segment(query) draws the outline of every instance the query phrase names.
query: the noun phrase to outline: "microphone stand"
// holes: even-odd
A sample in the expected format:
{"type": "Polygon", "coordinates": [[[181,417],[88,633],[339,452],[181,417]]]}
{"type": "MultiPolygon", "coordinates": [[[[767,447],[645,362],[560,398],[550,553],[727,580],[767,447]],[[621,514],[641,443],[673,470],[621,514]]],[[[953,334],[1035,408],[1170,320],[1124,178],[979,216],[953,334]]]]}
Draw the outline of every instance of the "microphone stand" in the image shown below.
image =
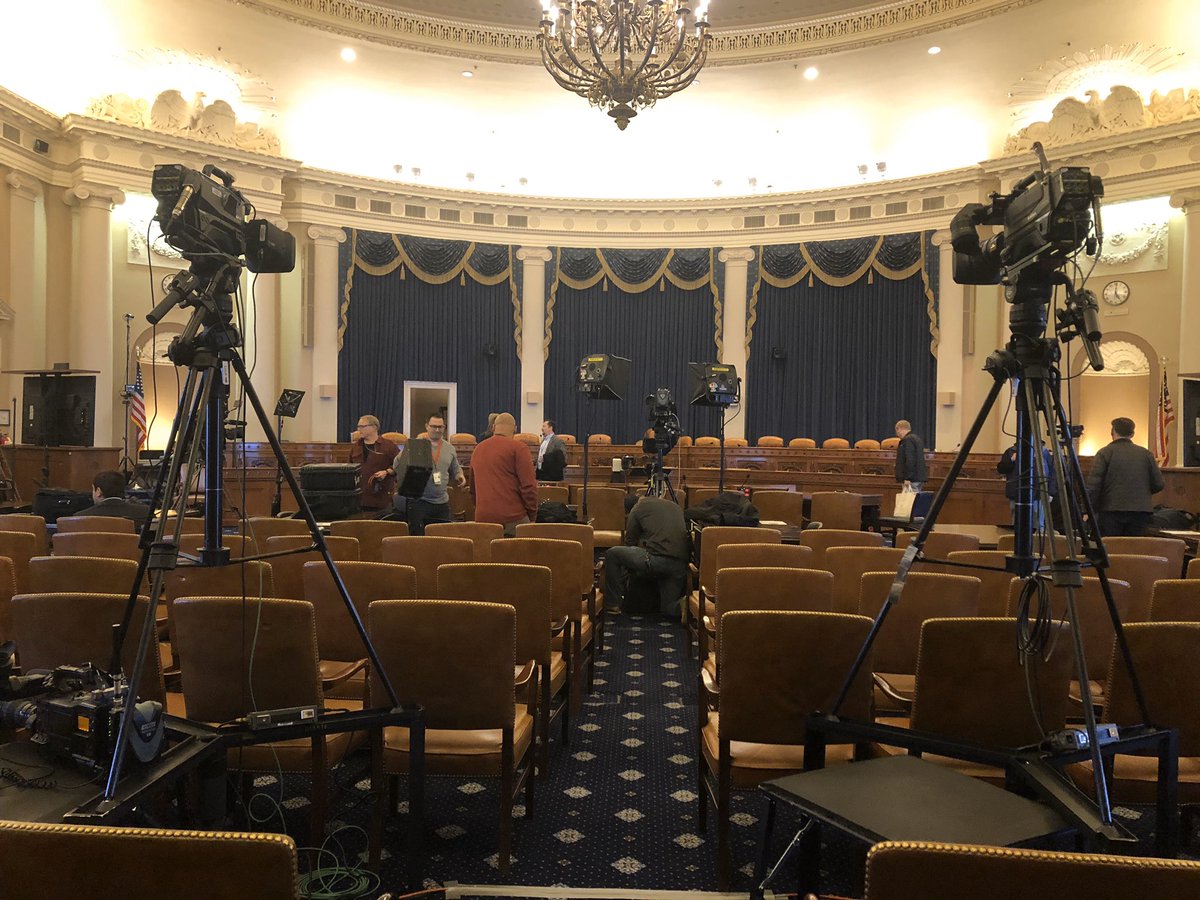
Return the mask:
{"type": "Polygon", "coordinates": [[[120,394],[121,402],[124,409],[123,434],[123,452],[118,468],[125,475],[127,484],[130,480],[130,475],[136,473],[136,465],[129,455],[129,426],[130,420],[129,409],[132,397],[130,387],[131,322],[135,317],[127,312],[123,317],[125,322],[125,379],[120,394]]]}

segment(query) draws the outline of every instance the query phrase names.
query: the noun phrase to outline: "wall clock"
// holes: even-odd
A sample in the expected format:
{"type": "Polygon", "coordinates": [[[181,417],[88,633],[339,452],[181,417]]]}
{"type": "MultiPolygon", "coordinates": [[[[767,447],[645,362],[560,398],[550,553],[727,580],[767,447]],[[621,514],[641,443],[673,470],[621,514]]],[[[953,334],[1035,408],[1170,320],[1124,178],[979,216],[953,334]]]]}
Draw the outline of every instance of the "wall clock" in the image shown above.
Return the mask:
{"type": "Polygon", "coordinates": [[[1120,306],[1128,300],[1130,295],[1130,290],[1129,286],[1126,282],[1118,280],[1114,280],[1105,285],[1102,292],[1102,297],[1105,302],[1112,306],[1120,306]]]}

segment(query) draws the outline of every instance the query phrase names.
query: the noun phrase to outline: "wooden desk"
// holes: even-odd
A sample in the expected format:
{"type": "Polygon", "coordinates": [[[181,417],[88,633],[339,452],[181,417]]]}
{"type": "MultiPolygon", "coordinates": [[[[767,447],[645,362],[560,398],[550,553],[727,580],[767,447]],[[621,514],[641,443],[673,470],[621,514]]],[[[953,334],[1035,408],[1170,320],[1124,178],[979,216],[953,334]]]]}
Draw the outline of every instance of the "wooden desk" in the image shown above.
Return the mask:
{"type": "Polygon", "coordinates": [[[65,488],[90,493],[93,477],[97,472],[116,469],[119,465],[121,449],[109,447],[76,447],[72,446],[52,447],[19,444],[1,448],[12,471],[16,487],[23,503],[31,503],[37,490],[43,487],[65,488]]]}

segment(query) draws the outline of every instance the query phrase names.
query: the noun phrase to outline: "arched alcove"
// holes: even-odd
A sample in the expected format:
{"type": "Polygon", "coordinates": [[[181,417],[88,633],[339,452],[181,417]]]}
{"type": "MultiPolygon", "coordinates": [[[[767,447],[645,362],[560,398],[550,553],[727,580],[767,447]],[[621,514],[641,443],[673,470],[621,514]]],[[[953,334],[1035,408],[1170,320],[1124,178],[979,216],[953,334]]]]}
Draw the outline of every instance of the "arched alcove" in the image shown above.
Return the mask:
{"type": "MultiPolygon", "coordinates": [[[[174,323],[163,323],[155,327],[147,328],[134,339],[130,364],[130,384],[136,377],[136,364],[141,366],[144,398],[149,437],[144,449],[163,449],[166,445],[179,401],[182,374],[165,355],[171,342],[182,330],[182,326],[174,323]]],[[[135,440],[132,430],[130,436],[131,450],[135,440]]]]}
{"type": "Polygon", "coordinates": [[[1099,373],[1089,369],[1087,356],[1082,347],[1075,348],[1069,369],[1072,376],[1063,400],[1069,403],[1073,423],[1083,425],[1084,432],[1079,445],[1081,455],[1092,455],[1110,441],[1110,421],[1117,416],[1126,416],[1134,420],[1136,428],[1134,442],[1148,447],[1157,406],[1158,386],[1161,379],[1161,364],[1155,348],[1141,336],[1127,332],[1110,332],[1105,334],[1100,344],[1100,350],[1105,362],[1105,369],[1099,373]]]}

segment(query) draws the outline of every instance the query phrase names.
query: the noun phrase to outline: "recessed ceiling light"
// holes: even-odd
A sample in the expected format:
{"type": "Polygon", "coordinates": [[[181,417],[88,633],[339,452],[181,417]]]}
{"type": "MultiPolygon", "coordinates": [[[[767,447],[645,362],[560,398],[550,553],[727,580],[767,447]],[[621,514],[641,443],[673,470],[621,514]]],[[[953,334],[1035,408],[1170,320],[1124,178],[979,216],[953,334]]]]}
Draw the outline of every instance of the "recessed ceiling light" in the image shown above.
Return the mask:
{"type": "Polygon", "coordinates": [[[346,47],[341,50],[340,57],[344,62],[351,63],[357,59],[357,52],[351,47],[346,47]]]}
{"type": "Polygon", "coordinates": [[[928,53],[931,55],[936,55],[941,52],[941,48],[938,46],[932,46],[928,48],[928,53]]]}
{"type": "Polygon", "coordinates": [[[470,70],[463,70],[461,73],[462,77],[468,78],[472,78],[474,75],[474,71],[470,70]]]}
{"type": "Polygon", "coordinates": [[[819,74],[819,70],[814,66],[809,66],[803,72],[803,77],[807,80],[815,80],[819,74]]]}

